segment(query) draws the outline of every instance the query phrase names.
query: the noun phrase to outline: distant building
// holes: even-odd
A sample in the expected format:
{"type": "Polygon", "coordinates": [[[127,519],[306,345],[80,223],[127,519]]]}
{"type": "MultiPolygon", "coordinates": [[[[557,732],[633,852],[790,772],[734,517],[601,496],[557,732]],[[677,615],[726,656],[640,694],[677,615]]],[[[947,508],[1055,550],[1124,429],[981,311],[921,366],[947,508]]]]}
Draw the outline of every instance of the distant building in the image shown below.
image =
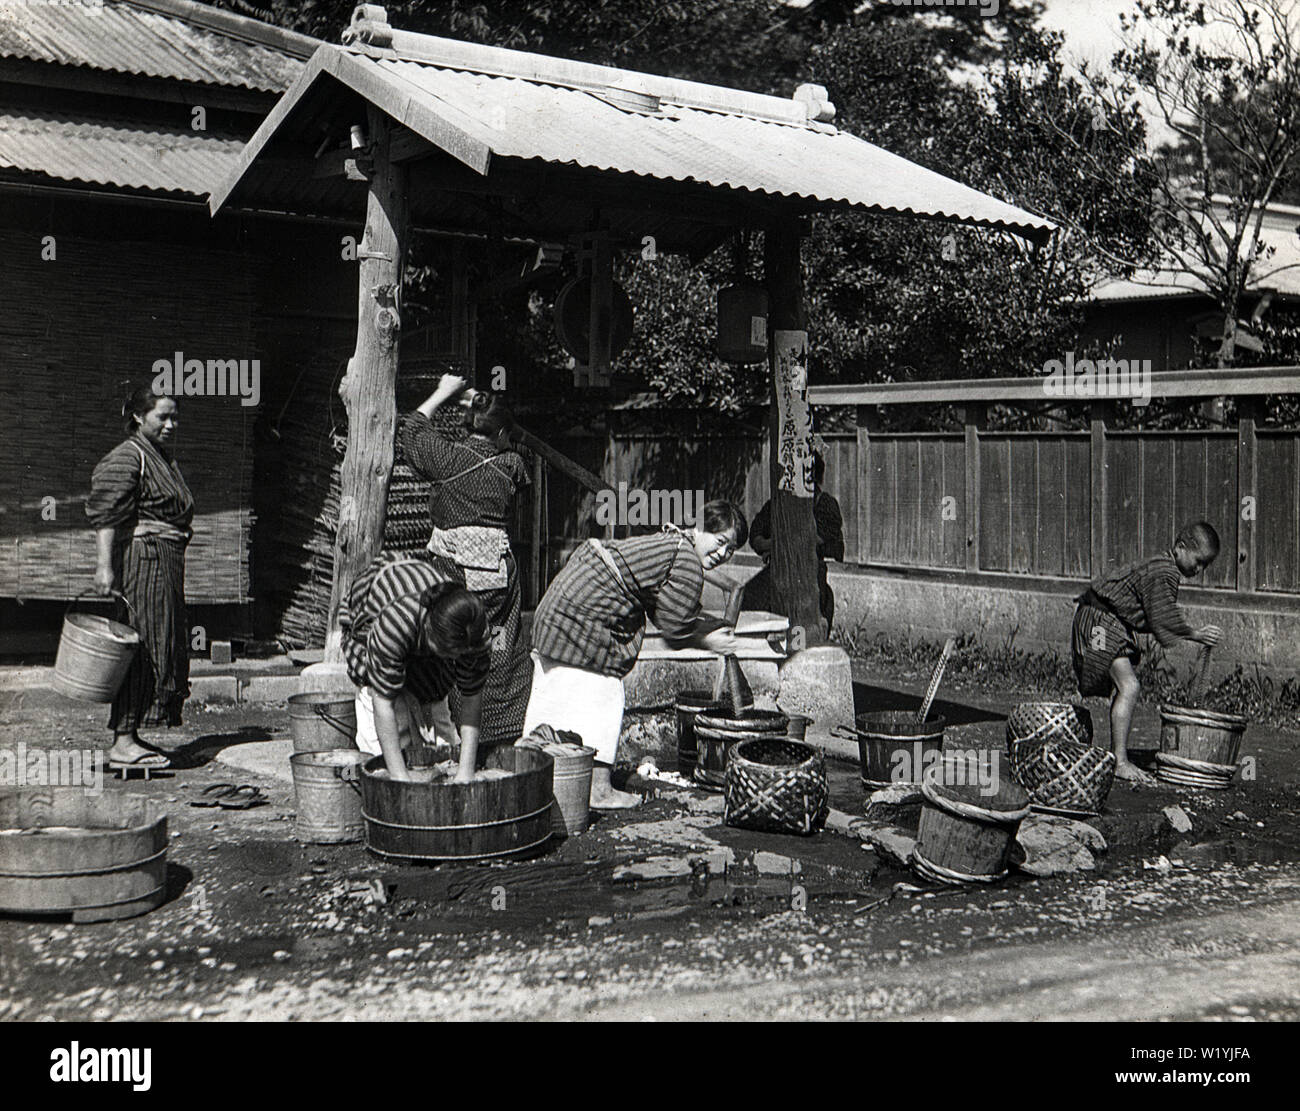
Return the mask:
{"type": "MultiPolygon", "coordinates": [[[[1198,342],[1216,346],[1223,330],[1223,315],[1200,281],[1194,275],[1163,269],[1137,272],[1132,278],[1106,280],[1094,290],[1081,339],[1096,342],[1118,340],[1114,358],[1151,360],[1153,372],[1193,366],[1198,342]]],[[[1255,262],[1255,276],[1239,313],[1239,346],[1246,355],[1258,350],[1258,341],[1251,332],[1251,316],[1257,313],[1262,317],[1279,307],[1300,305],[1300,207],[1276,204],[1266,208],[1259,238],[1275,251],[1272,257],[1255,262]]],[[[1223,218],[1227,218],[1226,198],[1220,200],[1223,218]]]]}

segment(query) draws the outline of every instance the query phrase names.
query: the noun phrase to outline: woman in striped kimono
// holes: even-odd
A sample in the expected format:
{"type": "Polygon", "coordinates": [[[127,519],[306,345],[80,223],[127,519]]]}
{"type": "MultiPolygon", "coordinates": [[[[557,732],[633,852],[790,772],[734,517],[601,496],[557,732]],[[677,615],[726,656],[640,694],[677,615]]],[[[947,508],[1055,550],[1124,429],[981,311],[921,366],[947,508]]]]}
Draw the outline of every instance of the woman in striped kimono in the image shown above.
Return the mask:
{"type": "Polygon", "coordinates": [[[539,603],[532,626],[533,681],[524,727],[527,734],[542,724],[579,734],[584,744],[597,750],[589,803],[598,809],[635,806],[638,797],[612,788],[611,773],[618,746],[624,707],[623,678],[634,668],[641,646],[648,614],[670,644],[694,644],[719,653],[734,652],[737,643],[731,631],[701,620],[700,609],[705,572],[724,564],[747,539],[747,524],[740,510],[727,500],[706,503],[694,528],[685,531],[668,524],[659,534],[609,541],[589,540],[572,554],[539,603]]]}
{"type": "Polygon", "coordinates": [[[168,757],[140,740],[140,726],[179,726],[183,705],[189,693],[189,644],[184,591],[184,562],[194,510],[193,498],[172,455],[178,422],[176,401],[145,387],[134,392],[121,410],[129,436],[100,460],[93,472],[86,513],[97,534],[96,591],[104,596],[120,592],[128,604],[124,618],[140,635],[140,648],[113,703],[109,723],[115,738],[108,756],[110,766],[167,767],[168,757]]]}
{"type": "MultiPolygon", "coordinates": [[[[517,569],[506,530],[518,491],[530,481],[521,455],[508,448],[513,419],[504,405],[490,394],[467,392],[465,378],[445,373],[431,396],[403,420],[398,440],[406,462],[433,483],[430,499],[431,535],[427,550],[442,561],[484,605],[494,637],[490,671],[483,698],[481,738],[484,744],[512,743],[521,736],[529,689],[529,666],[521,635],[521,596],[517,569]],[[433,421],[438,410],[460,396],[470,435],[461,442],[441,433],[433,421]]],[[[465,716],[461,696],[455,689],[450,693],[451,709],[458,721],[465,716]]]]}

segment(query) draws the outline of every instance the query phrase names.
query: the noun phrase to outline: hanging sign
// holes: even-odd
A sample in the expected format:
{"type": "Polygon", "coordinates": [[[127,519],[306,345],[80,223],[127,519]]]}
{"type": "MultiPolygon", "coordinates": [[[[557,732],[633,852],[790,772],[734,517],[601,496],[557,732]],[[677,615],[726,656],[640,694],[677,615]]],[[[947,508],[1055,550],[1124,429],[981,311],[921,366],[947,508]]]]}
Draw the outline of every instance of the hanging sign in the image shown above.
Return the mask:
{"type": "Polygon", "coordinates": [[[811,432],[811,416],[807,401],[807,333],[801,330],[795,331],[776,330],[773,337],[776,356],[775,383],[778,428],[777,451],[779,489],[798,497],[813,498],[811,432]]]}

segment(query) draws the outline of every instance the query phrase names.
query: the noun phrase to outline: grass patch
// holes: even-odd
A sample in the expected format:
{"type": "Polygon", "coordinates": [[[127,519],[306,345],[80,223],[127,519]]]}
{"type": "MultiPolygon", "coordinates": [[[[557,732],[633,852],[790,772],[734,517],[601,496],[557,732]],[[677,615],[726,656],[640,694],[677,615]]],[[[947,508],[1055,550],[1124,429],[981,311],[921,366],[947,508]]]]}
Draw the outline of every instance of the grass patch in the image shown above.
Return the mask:
{"type": "MultiPolygon", "coordinates": [[[[1070,701],[1078,698],[1075,678],[1069,656],[1053,651],[1032,652],[1015,646],[1016,630],[1012,630],[1001,642],[989,643],[969,634],[960,634],[945,670],[945,681],[963,681],[987,687],[1004,688],[1070,701]]],[[[1288,728],[1300,728],[1300,679],[1292,678],[1277,683],[1257,669],[1238,668],[1208,689],[1199,702],[1200,707],[1243,716],[1254,722],[1288,728]]],[[[869,634],[865,622],[850,630],[835,630],[831,639],[845,648],[850,657],[883,670],[925,673],[932,671],[943,649],[940,641],[892,638],[884,633],[869,634]]],[[[1138,668],[1142,702],[1186,705],[1192,673],[1182,674],[1158,643],[1151,639],[1138,668]]]]}

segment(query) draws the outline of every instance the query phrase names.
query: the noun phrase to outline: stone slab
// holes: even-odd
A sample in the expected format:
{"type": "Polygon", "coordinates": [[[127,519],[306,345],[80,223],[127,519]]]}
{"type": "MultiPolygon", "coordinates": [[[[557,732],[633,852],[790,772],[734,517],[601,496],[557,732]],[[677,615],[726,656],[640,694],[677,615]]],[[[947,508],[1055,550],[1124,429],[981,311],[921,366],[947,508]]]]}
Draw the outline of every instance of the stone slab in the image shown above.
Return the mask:
{"type": "Polygon", "coordinates": [[[292,785],[293,780],[289,759],[293,752],[293,743],[291,739],[279,739],[267,741],[249,742],[227,746],[215,755],[216,762],[236,770],[253,774],[292,785]]]}
{"type": "Polygon", "coordinates": [[[851,665],[847,652],[837,645],[818,645],[794,654],[783,661],[778,668],[779,688],[778,703],[786,713],[807,715],[827,728],[836,723],[852,723],[854,719],[853,687],[851,665]]]}

